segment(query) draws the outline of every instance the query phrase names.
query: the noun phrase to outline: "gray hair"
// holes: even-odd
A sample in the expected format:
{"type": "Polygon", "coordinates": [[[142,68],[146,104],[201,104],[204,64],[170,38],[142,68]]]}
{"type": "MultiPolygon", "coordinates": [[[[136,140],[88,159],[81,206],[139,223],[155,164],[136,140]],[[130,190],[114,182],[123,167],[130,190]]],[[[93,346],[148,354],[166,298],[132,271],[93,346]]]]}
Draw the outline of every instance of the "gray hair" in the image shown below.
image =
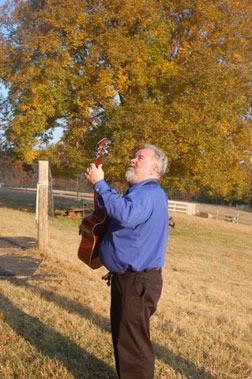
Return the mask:
{"type": "Polygon", "coordinates": [[[160,150],[155,146],[150,144],[145,144],[143,148],[146,149],[152,150],[154,153],[154,159],[155,159],[158,166],[158,172],[161,178],[162,178],[165,172],[167,165],[168,161],[166,155],[160,150]]]}

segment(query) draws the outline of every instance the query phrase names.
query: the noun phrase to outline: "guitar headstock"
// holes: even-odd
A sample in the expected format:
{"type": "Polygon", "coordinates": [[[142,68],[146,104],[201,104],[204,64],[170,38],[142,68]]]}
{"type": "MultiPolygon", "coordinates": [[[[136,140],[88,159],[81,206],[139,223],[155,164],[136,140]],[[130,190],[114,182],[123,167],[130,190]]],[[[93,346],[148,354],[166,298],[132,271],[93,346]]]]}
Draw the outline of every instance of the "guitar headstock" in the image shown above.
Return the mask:
{"type": "Polygon", "coordinates": [[[100,158],[105,154],[108,152],[108,147],[111,142],[107,138],[103,138],[97,143],[97,147],[95,159],[95,163],[97,167],[100,163],[100,158]]]}

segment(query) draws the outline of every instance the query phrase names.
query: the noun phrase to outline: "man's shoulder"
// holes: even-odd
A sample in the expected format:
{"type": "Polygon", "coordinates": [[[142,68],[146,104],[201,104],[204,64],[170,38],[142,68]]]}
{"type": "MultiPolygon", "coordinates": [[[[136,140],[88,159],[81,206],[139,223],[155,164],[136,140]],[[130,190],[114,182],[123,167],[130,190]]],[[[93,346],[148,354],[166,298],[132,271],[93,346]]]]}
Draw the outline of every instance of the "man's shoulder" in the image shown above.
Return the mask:
{"type": "Polygon", "coordinates": [[[164,189],[160,186],[159,182],[154,182],[152,183],[148,182],[147,184],[143,185],[142,186],[138,188],[139,192],[143,193],[150,194],[150,197],[153,193],[153,196],[163,196],[167,198],[167,195],[164,189]]]}

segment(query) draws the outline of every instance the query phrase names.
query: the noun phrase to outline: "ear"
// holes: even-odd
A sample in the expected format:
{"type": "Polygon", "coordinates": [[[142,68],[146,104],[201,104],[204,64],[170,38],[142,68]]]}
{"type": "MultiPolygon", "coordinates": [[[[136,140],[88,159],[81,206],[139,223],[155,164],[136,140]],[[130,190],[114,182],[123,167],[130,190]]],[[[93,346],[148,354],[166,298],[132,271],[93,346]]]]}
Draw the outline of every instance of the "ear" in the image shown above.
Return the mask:
{"type": "Polygon", "coordinates": [[[154,163],[151,174],[156,177],[159,178],[160,176],[158,170],[158,166],[155,164],[154,163]]]}

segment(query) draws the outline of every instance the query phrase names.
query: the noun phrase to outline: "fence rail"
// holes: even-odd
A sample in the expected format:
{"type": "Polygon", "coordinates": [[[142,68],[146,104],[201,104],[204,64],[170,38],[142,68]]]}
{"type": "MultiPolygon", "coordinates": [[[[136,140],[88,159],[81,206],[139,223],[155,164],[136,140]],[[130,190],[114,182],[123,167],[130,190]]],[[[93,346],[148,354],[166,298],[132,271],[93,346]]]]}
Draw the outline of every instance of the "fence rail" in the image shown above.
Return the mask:
{"type": "MultiPolygon", "coordinates": [[[[60,196],[69,198],[73,198],[89,200],[91,201],[94,198],[93,193],[84,192],[76,191],[65,190],[57,189],[53,189],[53,194],[56,196],[60,196]]],[[[12,186],[8,188],[15,191],[18,190],[28,192],[32,192],[32,193],[36,192],[37,188],[33,187],[16,186],[12,186]]]]}
{"type": "Polygon", "coordinates": [[[168,207],[170,211],[172,211],[182,213],[187,213],[187,204],[185,203],[179,203],[175,201],[169,201],[168,203],[168,207]]]}
{"type": "MultiPolygon", "coordinates": [[[[248,225],[252,225],[252,212],[248,212],[240,210],[238,211],[230,207],[226,206],[222,206],[206,204],[185,202],[179,201],[169,200],[168,204],[169,206],[169,211],[186,214],[193,215],[202,215],[203,217],[207,217],[215,219],[223,220],[228,222],[239,223],[248,225]]],[[[93,193],[77,191],[70,191],[58,189],[54,189],[52,193],[56,196],[60,196],[68,198],[74,198],[86,200],[88,202],[93,202],[93,193]]],[[[8,186],[10,190],[21,190],[27,192],[35,192],[37,188],[29,186],[8,186]]]]}
{"type": "Polygon", "coordinates": [[[183,202],[177,201],[169,200],[168,205],[169,210],[171,211],[188,214],[192,215],[196,215],[196,203],[183,202]]]}

